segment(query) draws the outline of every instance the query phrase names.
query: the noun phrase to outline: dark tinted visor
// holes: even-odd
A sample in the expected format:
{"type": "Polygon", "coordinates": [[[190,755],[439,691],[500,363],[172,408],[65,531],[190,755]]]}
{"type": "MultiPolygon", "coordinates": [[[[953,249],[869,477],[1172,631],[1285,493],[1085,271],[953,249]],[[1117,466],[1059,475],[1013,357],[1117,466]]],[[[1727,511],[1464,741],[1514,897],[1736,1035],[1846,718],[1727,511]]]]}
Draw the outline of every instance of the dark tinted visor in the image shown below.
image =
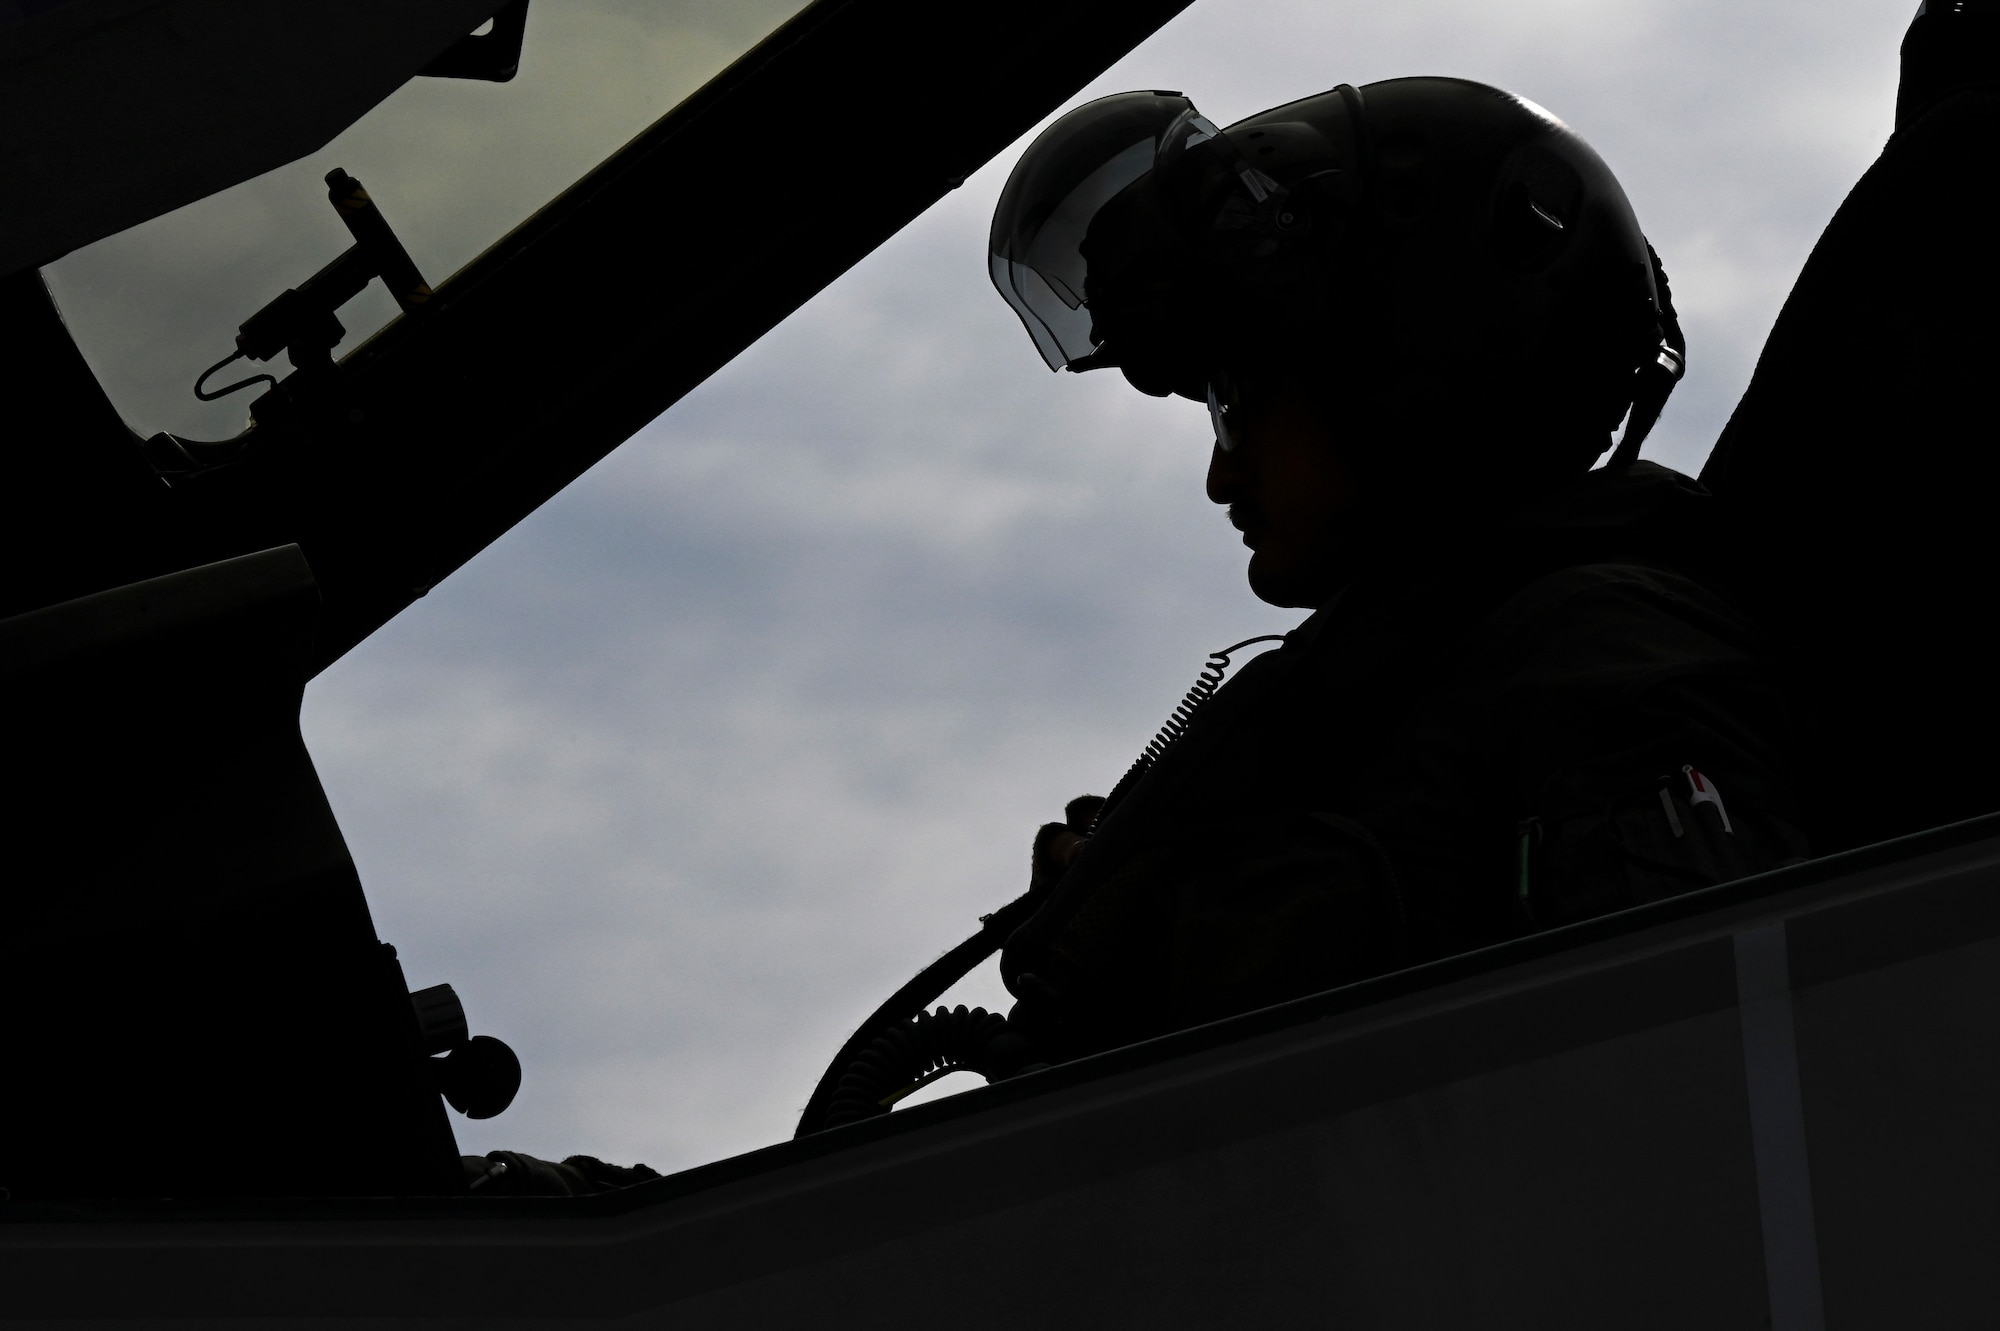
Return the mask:
{"type": "Polygon", "coordinates": [[[1081,249],[1092,220],[1106,203],[1148,172],[1163,151],[1214,136],[1218,131],[1181,94],[1149,91],[1117,94],[1092,101],[1056,120],[1024,153],[1003,189],[991,229],[989,268],[993,283],[1024,323],[1049,367],[1061,370],[1098,349],[1085,296],[1086,265],[1081,249]]]}

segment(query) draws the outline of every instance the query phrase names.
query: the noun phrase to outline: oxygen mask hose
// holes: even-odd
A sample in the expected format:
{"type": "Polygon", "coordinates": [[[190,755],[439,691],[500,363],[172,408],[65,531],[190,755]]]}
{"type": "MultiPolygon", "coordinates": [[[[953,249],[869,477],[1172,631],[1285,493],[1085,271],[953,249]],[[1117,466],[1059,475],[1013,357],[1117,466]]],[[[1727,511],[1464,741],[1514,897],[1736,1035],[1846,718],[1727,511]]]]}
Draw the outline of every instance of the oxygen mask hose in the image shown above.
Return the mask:
{"type": "MultiPolygon", "coordinates": [[[[802,1113],[795,1136],[804,1136],[836,1125],[829,1119],[836,1095],[850,1069],[869,1051],[876,1041],[925,1016],[924,1009],[970,971],[998,951],[1013,931],[1031,915],[1040,901],[1033,889],[995,912],[981,918],[981,930],[934,961],[875,1010],[844,1043],[821,1078],[802,1113]]],[[[960,1042],[951,1047],[964,1055],[963,1066],[982,1071],[985,1061],[966,1051],[960,1042]]],[[[1004,1017],[981,1013],[1004,1028],[1004,1017]]],[[[883,1086],[884,1093],[896,1089],[901,1083],[883,1086]]]]}
{"type": "Polygon", "coordinates": [[[958,1070],[975,1071],[990,1081],[1021,1071],[1035,1055],[1027,1040],[1009,1031],[1007,1019],[993,1012],[961,1005],[949,1011],[943,1007],[881,1029],[841,1076],[828,1103],[824,1126],[830,1128],[889,1113],[895,1103],[942,1076],[958,1070]]]}
{"type": "Polygon", "coordinates": [[[1196,714],[1219,689],[1234,653],[1257,642],[1284,641],[1282,635],[1263,635],[1212,653],[1193,686],[1107,797],[1081,796],[1066,805],[1064,822],[1047,824],[1038,833],[1029,891],[981,920],[981,930],[934,961],[872,1013],[840,1048],[807,1102],[795,1135],[800,1136],[887,1113],[895,1103],[929,1082],[958,1069],[978,1072],[992,1082],[1046,1065],[1031,1039],[1001,1016],[978,1008],[924,1010],[997,950],[1049,900],[1069,863],[1107,815],[1186,732],[1196,714]]]}

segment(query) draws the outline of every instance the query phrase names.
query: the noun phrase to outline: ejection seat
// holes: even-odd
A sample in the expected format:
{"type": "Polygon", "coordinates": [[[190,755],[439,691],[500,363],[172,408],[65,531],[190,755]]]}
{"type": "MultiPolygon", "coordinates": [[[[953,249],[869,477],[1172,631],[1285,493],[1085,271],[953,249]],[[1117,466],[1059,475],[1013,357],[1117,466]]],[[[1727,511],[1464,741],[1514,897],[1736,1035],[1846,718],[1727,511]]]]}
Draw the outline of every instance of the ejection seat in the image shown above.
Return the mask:
{"type": "Polygon", "coordinates": [[[2000,691],[1995,688],[1992,617],[2000,570],[1994,511],[2000,484],[2000,435],[1993,394],[2000,330],[1987,302],[1992,227],[1990,165],[2000,134],[2000,82],[1973,82],[1931,92],[1913,87],[1908,51],[1897,130],[1830,222],[1782,310],[1753,378],[1700,476],[1732,513],[1740,592],[1765,619],[1788,657],[1809,743],[1803,768],[1815,853],[1839,851],[2000,810],[2000,691]]]}

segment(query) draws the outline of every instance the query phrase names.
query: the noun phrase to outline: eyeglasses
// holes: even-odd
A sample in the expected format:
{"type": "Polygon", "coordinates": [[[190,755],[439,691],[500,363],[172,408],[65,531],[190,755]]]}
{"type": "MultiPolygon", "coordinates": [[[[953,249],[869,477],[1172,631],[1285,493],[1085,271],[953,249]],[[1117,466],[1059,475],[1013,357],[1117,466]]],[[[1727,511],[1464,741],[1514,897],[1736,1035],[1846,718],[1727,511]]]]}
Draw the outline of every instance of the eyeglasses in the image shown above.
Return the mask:
{"type": "Polygon", "coordinates": [[[1232,376],[1217,374],[1208,380],[1206,399],[1217,447],[1224,453],[1234,452],[1243,442],[1243,421],[1239,390],[1232,376]]]}

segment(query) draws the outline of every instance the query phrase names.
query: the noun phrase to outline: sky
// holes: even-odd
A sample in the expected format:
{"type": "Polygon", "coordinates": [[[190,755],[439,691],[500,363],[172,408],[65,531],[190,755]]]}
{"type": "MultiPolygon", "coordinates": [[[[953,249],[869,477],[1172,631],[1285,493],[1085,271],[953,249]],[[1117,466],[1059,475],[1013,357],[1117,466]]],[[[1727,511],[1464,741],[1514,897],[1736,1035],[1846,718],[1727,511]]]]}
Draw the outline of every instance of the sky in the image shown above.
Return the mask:
{"type": "MultiPolygon", "coordinates": [[[[985,233],[995,197],[1025,137],[549,503],[309,685],[301,723],[386,941],[396,944],[413,987],[452,982],[476,1031],[509,1040],[527,1069],[515,1107],[485,1123],[453,1117],[462,1150],[591,1155],[673,1171],[785,1139],[828,1057],[875,1004],[1025,886],[1030,836],[1074,795],[1107,789],[1174,706],[1211,649],[1298,622],[1249,596],[1237,535],[1201,492],[1210,436],[1200,406],[1138,396],[1116,374],[1051,375],[985,277],[985,233]]],[[[1689,370],[1645,453],[1692,473],[1747,383],[1757,352],[1820,228],[1889,134],[1906,0],[1399,1],[1201,0],[1065,105],[1126,88],[1181,88],[1218,123],[1333,86],[1417,73],[1472,77],[1531,97],[1583,134],[1618,173],[1667,269],[1690,341],[1689,370]]],[[[435,283],[788,14],[791,4],[536,1],[518,85],[416,83],[320,155],[66,258],[48,276],[78,339],[134,426],[220,437],[241,423],[241,400],[201,409],[185,388],[257,306],[334,255],[342,242],[316,178],[337,163],[361,177],[435,283]]],[[[954,1002],[1006,1004],[989,966],[958,988],[954,1002]]],[[[343,313],[358,338],[389,312],[378,292],[343,313]]]]}

